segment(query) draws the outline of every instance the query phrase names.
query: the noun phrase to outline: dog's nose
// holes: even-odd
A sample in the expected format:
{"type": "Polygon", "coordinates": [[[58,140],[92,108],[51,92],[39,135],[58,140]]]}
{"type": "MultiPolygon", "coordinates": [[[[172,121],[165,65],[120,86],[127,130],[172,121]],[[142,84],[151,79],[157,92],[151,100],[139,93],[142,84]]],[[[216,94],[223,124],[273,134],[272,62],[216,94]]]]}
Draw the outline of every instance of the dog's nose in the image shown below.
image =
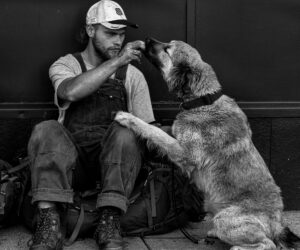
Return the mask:
{"type": "Polygon", "coordinates": [[[156,50],[160,50],[166,46],[168,44],[159,41],[153,38],[149,37],[148,37],[145,39],[146,51],[154,49],[156,50]]]}
{"type": "Polygon", "coordinates": [[[147,37],[145,40],[145,42],[146,46],[147,46],[154,42],[155,39],[151,38],[152,37],[147,37]]]}
{"type": "Polygon", "coordinates": [[[163,44],[163,42],[159,41],[158,40],[151,37],[147,37],[145,40],[145,44],[147,45],[148,43],[148,45],[153,44],[163,44]]]}

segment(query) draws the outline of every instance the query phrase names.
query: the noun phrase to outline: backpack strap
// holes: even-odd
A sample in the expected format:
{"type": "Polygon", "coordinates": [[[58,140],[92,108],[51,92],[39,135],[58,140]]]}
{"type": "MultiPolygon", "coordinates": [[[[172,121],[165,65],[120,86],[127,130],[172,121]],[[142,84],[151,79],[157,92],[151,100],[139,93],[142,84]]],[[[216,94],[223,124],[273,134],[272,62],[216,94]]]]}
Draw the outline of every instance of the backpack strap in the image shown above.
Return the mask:
{"type": "MultiPolygon", "coordinates": [[[[179,216],[178,214],[176,201],[175,194],[175,166],[172,166],[171,171],[172,189],[172,194],[171,198],[175,209],[175,213],[176,219],[179,225],[179,216]]],[[[195,244],[199,244],[199,240],[192,236],[184,227],[181,226],[179,227],[181,231],[185,236],[187,238],[192,242],[195,244]]]]}
{"type": "Polygon", "coordinates": [[[152,217],[156,217],[157,215],[156,210],[156,206],[155,191],[155,186],[154,179],[150,180],[150,195],[151,205],[152,217]]]}
{"type": "Polygon", "coordinates": [[[7,170],[8,175],[9,174],[12,174],[21,170],[24,169],[24,168],[29,166],[30,162],[29,157],[26,157],[21,164],[18,165],[7,170]]]}
{"type": "Polygon", "coordinates": [[[5,211],[4,209],[6,204],[6,187],[7,189],[8,182],[6,182],[0,185],[1,186],[0,189],[0,215],[4,215],[5,211]]]}
{"type": "Polygon", "coordinates": [[[74,229],[72,233],[72,234],[69,239],[64,241],[64,245],[67,246],[68,246],[72,245],[77,238],[78,235],[80,231],[82,225],[84,221],[84,209],[83,204],[81,204],[80,211],[80,213],[74,229]]]}
{"type": "Polygon", "coordinates": [[[153,220],[151,210],[151,205],[148,199],[144,199],[146,200],[144,201],[146,205],[147,214],[148,226],[148,227],[152,228],[153,226],[153,220]]]}
{"type": "Polygon", "coordinates": [[[86,72],[87,70],[86,66],[83,60],[82,56],[80,52],[79,52],[72,54],[76,59],[79,63],[81,67],[82,72],[86,72]]]}
{"type": "Polygon", "coordinates": [[[10,164],[7,162],[1,159],[0,160],[0,168],[1,174],[3,170],[7,170],[11,168],[12,168],[11,164],[10,164]]]}

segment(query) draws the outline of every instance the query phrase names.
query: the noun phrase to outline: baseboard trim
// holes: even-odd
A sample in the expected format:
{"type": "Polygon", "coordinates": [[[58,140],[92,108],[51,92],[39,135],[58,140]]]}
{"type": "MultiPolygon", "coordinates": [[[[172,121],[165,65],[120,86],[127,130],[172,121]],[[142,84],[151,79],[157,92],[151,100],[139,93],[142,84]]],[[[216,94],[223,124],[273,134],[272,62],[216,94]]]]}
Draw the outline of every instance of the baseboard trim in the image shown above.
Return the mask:
{"type": "MultiPolygon", "coordinates": [[[[262,117],[272,117],[276,118],[289,117],[300,117],[300,102],[238,102],[239,105],[249,118],[262,117]]],[[[41,103],[0,103],[0,118],[42,118],[49,119],[57,116],[57,109],[53,103],[47,102],[41,103]]],[[[153,108],[155,113],[159,118],[168,119],[174,119],[175,115],[180,111],[180,102],[165,101],[160,102],[153,102],[153,108]]]]}

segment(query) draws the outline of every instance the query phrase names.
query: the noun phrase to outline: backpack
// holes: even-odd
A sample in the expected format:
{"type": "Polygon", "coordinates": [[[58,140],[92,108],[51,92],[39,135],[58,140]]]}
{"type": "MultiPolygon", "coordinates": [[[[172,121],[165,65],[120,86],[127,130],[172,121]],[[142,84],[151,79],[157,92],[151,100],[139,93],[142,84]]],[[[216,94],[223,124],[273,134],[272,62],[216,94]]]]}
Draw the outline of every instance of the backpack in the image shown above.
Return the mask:
{"type": "MultiPolygon", "coordinates": [[[[188,178],[182,174],[180,170],[173,165],[154,162],[148,162],[141,170],[134,189],[129,200],[130,204],[126,212],[121,218],[121,226],[123,236],[142,236],[157,234],[166,233],[178,228],[182,228],[190,221],[201,221],[205,215],[203,208],[203,195],[199,192],[194,184],[190,184],[188,178]]],[[[70,245],[75,241],[78,236],[85,236],[94,231],[97,225],[99,218],[99,214],[95,208],[97,195],[97,191],[89,191],[75,195],[74,204],[69,205],[65,215],[66,221],[66,234],[71,237],[64,245],[70,245]]],[[[195,240],[185,231],[182,232],[193,241],[195,240]]]]}
{"type": "MultiPolygon", "coordinates": [[[[173,165],[154,162],[147,162],[140,172],[133,191],[129,200],[130,204],[126,212],[121,218],[121,227],[123,236],[142,236],[157,234],[166,233],[178,228],[182,228],[190,221],[201,221],[205,215],[203,208],[203,195],[199,192],[194,184],[190,184],[188,179],[178,168],[173,165]]],[[[69,239],[65,241],[65,245],[69,246],[79,237],[84,237],[92,234],[97,226],[99,219],[99,214],[96,208],[96,201],[99,190],[89,190],[81,193],[75,193],[73,204],[67,204],[62,213],[63,223],[65,229],[66,235],[69,239]]],[[[27,201],[24,202],[25,206],[22,210],[26,213],[25,223],[32,229],[35,227],[36,222],[34,209],[30,202],[31,196],[26,196],[27,201]]],[[[184,230],[183,233],[189,237],[184,230]]]]}
{"type": "Polygon", "coordinates": [[[203,219],[205,215],[202,204],[203,204],[203,196],[197,189],[195,185],[190,184],[189,180],[177,167],[170,163],[169,164],[165,164],[154,162],[148,162],[147,165],[148,171],[148,175],[140,192],[137,197],[133,200],[126,213],[121,220],[121,226],[125,236],[140,236],[167,233],[175,229],[183,227],[190,221],[199,221],[203,219]]]}
{"type": "Polygon", "coordinates": [[[22,159],[20,164],[14,167],[7,162],[0,159],[0,228],[9,226],[14,224],[18,221],[23,200],[24,195],[28,186],[29,180],[29,162],[28,158],[22,159]]]}

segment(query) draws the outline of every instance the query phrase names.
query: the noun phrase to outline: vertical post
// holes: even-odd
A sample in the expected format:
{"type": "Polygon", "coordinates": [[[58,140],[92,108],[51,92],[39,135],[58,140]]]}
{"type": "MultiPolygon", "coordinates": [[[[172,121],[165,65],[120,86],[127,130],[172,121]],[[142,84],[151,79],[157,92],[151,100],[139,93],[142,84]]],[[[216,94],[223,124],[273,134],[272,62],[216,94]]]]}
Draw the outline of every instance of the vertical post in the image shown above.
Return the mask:
{"type": "Polygon", "coordinates": [[[187,43],[194,47],[196,46],[196,33],[195,35],[196,29],[196,0],[186,0],[187,2],[187,6],[186,10],[187,20],[186,35],[187,43]]]}

